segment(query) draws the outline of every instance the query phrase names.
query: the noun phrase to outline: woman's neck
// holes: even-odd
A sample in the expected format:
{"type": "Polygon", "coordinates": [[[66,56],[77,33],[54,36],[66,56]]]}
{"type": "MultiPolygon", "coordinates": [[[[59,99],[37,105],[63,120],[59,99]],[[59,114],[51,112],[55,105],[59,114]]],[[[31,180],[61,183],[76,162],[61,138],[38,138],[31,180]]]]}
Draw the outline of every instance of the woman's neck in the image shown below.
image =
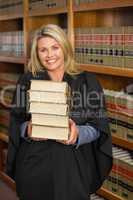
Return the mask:
{"type": "Polygon", "coordinates": [[[48,74],[53,81],[57,81],[61,82],[63,79],[64,73],[64,69],[60,70],[62,69],[55,71],[48,71],[47,70],[48,74]]]}

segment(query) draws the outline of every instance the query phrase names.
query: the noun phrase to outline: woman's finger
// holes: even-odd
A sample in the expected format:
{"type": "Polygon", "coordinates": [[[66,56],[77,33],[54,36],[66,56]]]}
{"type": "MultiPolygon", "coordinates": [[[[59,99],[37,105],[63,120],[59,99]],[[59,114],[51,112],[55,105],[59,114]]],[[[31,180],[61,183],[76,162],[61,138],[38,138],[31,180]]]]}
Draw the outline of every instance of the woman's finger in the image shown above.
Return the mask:
{"type": "Polygon", "coordinates": [[[32,126],[30,121],[28,124],[27,131],[29,138],[31,136],[32,132],[32,126]]]}

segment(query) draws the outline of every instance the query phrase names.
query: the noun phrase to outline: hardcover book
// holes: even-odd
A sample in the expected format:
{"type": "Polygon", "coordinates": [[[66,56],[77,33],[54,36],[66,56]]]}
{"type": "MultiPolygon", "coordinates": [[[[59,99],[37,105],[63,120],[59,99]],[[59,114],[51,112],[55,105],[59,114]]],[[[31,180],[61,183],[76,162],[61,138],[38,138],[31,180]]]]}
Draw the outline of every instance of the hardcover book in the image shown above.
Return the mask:
{"type": "Polygon", "coordinates": [[[58,139],[62,140],[66,140],[68,139],[69,131],[69,112],[70,88],[66,82],[44,81],[46,80],[32,80],[30,90],[28,91],[29,101],[29,112],[31,113],[32,125],[32,135],[31,137],[39,138],[58,139]]]}

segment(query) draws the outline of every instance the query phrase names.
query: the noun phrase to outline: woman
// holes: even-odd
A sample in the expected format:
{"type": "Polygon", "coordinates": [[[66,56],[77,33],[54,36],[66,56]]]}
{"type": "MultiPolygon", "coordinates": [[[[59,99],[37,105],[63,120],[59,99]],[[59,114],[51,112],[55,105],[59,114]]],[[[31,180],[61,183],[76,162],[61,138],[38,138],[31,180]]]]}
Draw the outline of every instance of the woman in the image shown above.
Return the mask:
{"type": "Polygon", "coordinates": [[[74,61],[74,57],[71,45],[62,29],[55,25],[49,24],[39,29],[34,36],[31,52],[31,59],[28,66],[29,68],[29,72],[23,75],[18,82],[16,93],[13,103],[14,105],[11,112],[10,135],[7,164],[7,172],[9,176],[15,179],[17,193],[21,200],[40,200],[43,198],[47,200],[88,200],[90,194],[95,192],[100,187],[110,171],[112,164],[112,157],[111,138],[108,126],[108,121],[105,113],[106,109],[105,108],[102,88],[96,79],[94,74],[80,71],[74,61]],[[71,88],[72,94],[72,98],[71,100],[72,106],[70,114],[70,135],[68,141],[57,141],[45,139],[43,140],[35,139],[30,139],[31,129],[30,121],[31,117],[26,111],[27,98],[26,94],[30,87],[30,79],[35,79],[57,81],[66,81],[71,88]],[[28,120],[27,137],[22,135],[21,126],[28,120]]]}

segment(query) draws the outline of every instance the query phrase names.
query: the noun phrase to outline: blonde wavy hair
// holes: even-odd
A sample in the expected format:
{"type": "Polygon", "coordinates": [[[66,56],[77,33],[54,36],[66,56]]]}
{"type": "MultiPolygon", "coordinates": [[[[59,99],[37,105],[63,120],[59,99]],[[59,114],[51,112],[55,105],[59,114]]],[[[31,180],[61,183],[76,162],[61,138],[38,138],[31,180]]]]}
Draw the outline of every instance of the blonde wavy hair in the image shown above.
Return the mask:
{"type": "Polygon", "coordinates": [[[43,26],[35,32],[35,36],[34,34],[31,50],[31,55],[30,60],[28,64],[28,70],[32,72],[33,75],[40,71],[44,71],[45,67],[46,66],[42,66],[38,56],[38,49],[37,51],[38,45],[38,40],[44,37],[48,36],[53,38],[58,42],[62,49],[64,54],[64,56],[65,72],[66,72],[71,75],[79,74],[81,71],[78,64],[75,62],[74,58],[74,54],[70,41],[68,40],[67,36],[63,30],[58,26],[54,24],[50,24],[43,26]]]}

